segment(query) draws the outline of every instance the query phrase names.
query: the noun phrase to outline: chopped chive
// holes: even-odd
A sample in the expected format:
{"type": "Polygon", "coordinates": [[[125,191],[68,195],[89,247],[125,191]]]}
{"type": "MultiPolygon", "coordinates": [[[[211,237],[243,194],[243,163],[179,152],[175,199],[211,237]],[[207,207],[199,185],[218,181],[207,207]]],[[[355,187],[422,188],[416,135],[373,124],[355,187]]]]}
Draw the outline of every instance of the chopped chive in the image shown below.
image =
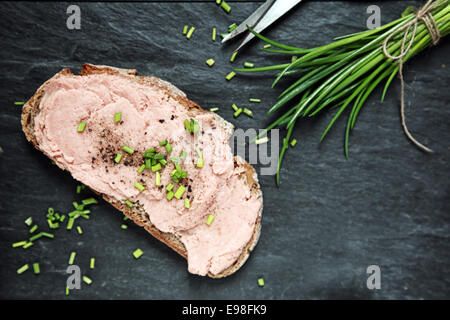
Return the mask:
{"type": "Polygon", "coordinates": [[[53,239],[54,237],[54,235],[50,233],[44,232],[39,233],[43,236],[53,239]]]}
{"type": "Polygon", "coordinates": [[[178,157],[171,157],[170,159],[174,164],[178,164],[179,162],[179,161],[178,157]]]}
{"type": "Polygon", "coordinates": [[[76,256],[76,252],[71,252],[69,259],[68,264],[71,265],[73,264],[76,256]]]}
{"type": "Polygon", "coordinates": [[[125,216],[123,217],[123,221],[125,221],[129,220],[129,217],[125,216]]]}
{"type": "Polygon", "coordinates": [[[229,81],[237,74],[233,71],[231,72],[225,77],[227,81],[228,80],[229,81]]]}
{"type": "Polygon", "coordinates": [[[237,28],[237,24],[236,23],[234,23],[230,25],[229,24],[228,31],[231,32],[237,28]]]}
{"type": "Polygon", "coordinates": [[[291,62],[295,62],[296,61],[298,57],[296,56],[292,56],[291,58],[291,62]]]}
{"type": "Polygon", "coordinates": [[[265,49],[267,49],[271,47],[271,44],[267,44],[262,47],[265,49]]]}
{"type": "Polygon", "coordinates": [[[188,154],[184,151],[183,150],[180,154],[180,158],[181,160],[185,160],[185,159],[187,155],[188,154]]]}
{"type": "Polygon", "coordinates": [[[76,192],[78,195],[81,191],[81,186],[79,185],[77,185],[76,192]]]}
{"type": "Polygon", "coordinates": [[[263,137],[263,138],[255,140],[255,144],[261,144],[266,143],[270,140],[269,139],[268,137],[263,137]]]}
{"type": "Polygon", "coordinates": [[[183,33],[181,34],[186,35],[188,31],[188,25],[185,25],[183,28],[183,33]]]}
{"type": "Polygon", "coordinates": [[[40,267],[39,263],[33,263],[32,266],[33,266],[33,270],[35,274],[40,274],[40,267]]]}
{"type": "Polygon", "coordinates": [[[233,103],[232,106],[232,107],[234,111],[238,111],[238,109],[239,109],[237,105],[233,103]]]}
{"type": "Polygon", "coordinates": [[[62,215],[60,219],[60,222],[63,223],[66,217],[65,215],[62,215]]]}
{"type": "Polygon", "coordinates": [[[234,51],[236,52],[233,52],[230,58],[230,62],[234,62],[236,57],[238,53],[238,51],[234,51]]]}
{"type": "Polygon", "coordinates": [[[170,143],[167,143],[165,147],[166,150],[169,155],[172,151],[172,147],[170,143]]]}
{"type": "Polygon", "coordinates": [[[172,191],[169,191],[166,195],[166,197],[169,201],[173,198],[174,194],[172,191]]]}
{"type": "Polygon", "coordinates": [[[29,265],[27,264],[24,265],[18,269],[17,270],[17,274],[21,274],[27,270],[29,269],[29,265]]]}
{"type": "Polygon", "coordinates": [[[73,226],[74,220],[76,220],[72,217],[70,217],[68,221],[66,229],[69,230],[71,230],[73,226]]]}
{"type": "MultiPolygon", "coordinates": [[[[138,173],[142,173],[146,167],[146,165],[144,164],[138,169],[138,173]]],[[[148,160],[147,158],[146,161],[148,160]]]]}
{"type": "Polygon", "coordinates": [[[115,113],[114,116],[114,122],[116,123],[121,121],[122,116],[122,112],[117,112],[119,113],[115,113]]]}
{"type": "Polygon", "coordinates": [[[215,112],[219,110],[219,108],[217,107],[213,107],[215,108],[210,108],[211,113],[212,112],[215,112]]]}
{"type": "Polygon", "coordinates": [[[14,105],[16,105],[20,106],[25,104],[25,102],[21,102],[17,101],[18,102],[14,102],[14,105]]]}
{"type": "Polygon", "coordinates": [[[32,217],[29,217],[24,221],[27,226],[32,226],[30,225],[34,222],[33,221],[32,217]]]}
{"type": "Polygon", "coordinates": [[[168,141],[166,140],[162,141],[158,144],[161,146],[163,146],[167,145],[168,141]]]}
{"type": "Polygon", "coordinates": [[[141,191],[145,190],[145,187],[138,182],[137,181],[134,185],[134,187],[141,191]]]}
{"type": "Polygon", "coordinates": [[[169,185],[167,185],[166,190],[168,191],[172,191],[172,190],[174,186],[172,183],[169,183],[169,185]]]}
{"type": "Polygon", "coordinates": [[[158,171],[162,169],[162,167],[160,163],[157,163],[157,164],[151,167],[152,172],[154,172],[158,171]]]}
{"type": "Polygon", "coordinates": [[[184,121],[184,125],[186,130],[190,132],[192,132],[191,124],[189,120],[187,119],[185,120],[184,121]]]}
{"type": "Polygon", "coordinates": [[[89,285],[93,282],[92,281],[89,277],[85,276],[82,277],[82,278],[85,283],[89,285]]]}
{"type": "Polygon", "coordinates": [[[220,5],[222,0],[216,0],[216,4],[219,5],[220,5]]]}
{"type": "Polygon", "coordinates": [[[254,98],[250,98],[249,101],[255,103],[260,103],[261,101],[261,99],[254,98]]]}
{"type": "Polygon", "coordinates": [[[92,197],[82,200],[82,202],[84,205],[97,204],[98,204],[98,202],[95,198],[92,197]]]}
{"type": "Polygon", "coordinates": [[[212,32],[212,41],[216,41],[216,29],[217,28],[213,27],[212,32]]]}
{"type": "Polygon", "coordinates": [[[35,225],[31,228],[30,228],[29,232],[32,233],[36,231],[38,227],[39,226],[35,225]]]}
{"type": "Polygon", "coordinates": [[[123,225],[122,223],[121,228],[125,230],[126,228],[127,230],[128,226],[124,224],[123,225]]]}
{"type": "Polygon", "coordinates": [[[211,58],[206,60],[206,64],[210,67],[211,67],[215,64],[215,60],[211,58]]]}
{"type": "MultiPolygon", "coordinates": [[[[145,159],[144,169],[151,169],[152,164],[152,160],[150,159],[145,159]]],[[[139,171],[141,169],[140,167],[139,171]]]]}
{"type": "Polygon", "coordinates": [[[191,27],[186,36],[187,39],[190,39],[192,35],[195,30],[195,27],[191,27]]]}
{"type": "Polygon", "coordinates": [[[34,244],[33,242],[29,242],[27,243],[21,248],[26,249],[30,247],[34,244]]]}
{"type": "Polygon", "coordinates": [[[94,269],[95,265],[95,258],[92,257],[90,260],[90,269],[94,269]]]}
{"type": "Polygon", "coordinates": [[[206,223],[209,227],[210,226],[214,219],[214,215],[210,214],[207,219],[206,223]]]}
{"type": "Polygon", "coordinates": [[[242,107],[241,109],[240,107],[233,115],[235,118],[239,116],[243,111],[242,107]]]}
{"type": "Polygon", "coordinates": [[[264,287],[264,280],[262,277],[260,279],[259,277],[257,281],[258,285],[258,286],[263,287],[264,287]]]}
{"type": "Polygon", "coordinates": [[[117,164],[118,163],[121,161],[122,155],[121,153],[118,153],[115,158],[114,160],[117,164]]]}
{"type": "Polygon", "coordinates": [[[226,37],[228,34],[229,33],[221,33],[220,36],[222,39],[226,37]]]}
{"type": "Polygon", "coordinates": [[[29,238],[29,242],[32,242],[42,237],[43,236],[42,233],[41,233],[34,235],[35,236],[29,238]]]}
{"type": "Polygon", "coordinates": [[[293,140],[292,139],[290,143],[291,147],[294,147],[296,145],[297,141],[298,140],[294,139],[293,140]]]}
{"type": "Polygon", "coordinates": [[[254,67],[254,63],[248,62],[244,62],[244,68],[253,68],[254,67]]]}
{"type": "Polygon", "coordinates": [[[199,147],[198,148],[197,146],[196,151],[198,155],[197,163],[197,167],[203,167],[203,156],[201,151],[199,147]]]}
{"type": "Polygon", "coordinates": [[[143,153],[143,157],[146,158],[152,158],[154,157],[154,153],[156,152],[155,148],[152,148],[147,150],[143,153]]]}
{"type": "Polygon", "coordinates": [[[160,160],[165,158],[165,155],[163,154],[157,154],[153,156],[154,160],[160,160]]]}
{"type": "Polygon", "coordinates": [[[123,146],[122,149],[123,150],[128,153],[131,154],[135,153],[134,152],[134,150],[127,146],[123,146]]]}
{"type": "Polygon", "coordinates": [[[20,241],[18,242],[14,243],[13,242],[12,247],[16,248],[14,247],[19,247],[23,246],[28,242],[26,241],[20,241]]]}
{"type": "Polygon", "coordinates": [[[225,0],[222,0],[221,4],[220,4],[223,10],[228,13],[232,10],[231,9],[230,5],[225,2],[225,0]]]}
{"type": "Polygon", "coordinates": [[[136,249],[133,253],[134,258],[136,259],[140,258],[143,254],[143,251],[142,250],[138,248],[139,249],[136,249]]]}
{"type": "Polygon", "coordinates": [[[68,297],[70,291],[68,286],[66,286],[65,293],[68,297]]]}
{"type": "Polygon", "coordinates": [[[86,124],[87,123],[83,121],[81,122],[80,122],[77,128],[78,133],[79,132],[83,132],[85,128],[86,124]]]}
{"type": "Polygon", "coordinates": [[[174,195],[177,199],[180,199],[184,193],[186,189],[184,186],[179,186],[177,190],[174,195]]]}
{"type": "Polygon", "coordinates": [[[165,166],[167,165],[167,160],[163,159],[162,159],[158,161],[160,162],[160,163],[165,166]]]}
{"type": "Polygon", "coordinates": [[[159,172],[156,172],[155,180],[155,184],[156,186],[160,186],[161,184],[161,177],[159,172]]]}
{"type": "Polygon", "coordinates": [[[58,221],[60,219],[60,215],[57,213],[56,212],[54,216],[58,221]]]}
{"type": "Polygon", "coordinates": [[[184,204],[185,208],[189,209],[190,207],[190,200],[187,198],[184,199],[184,204]]]}
{"type": "Polygon", "coordinates": [[[244,108],[243,111],[247,116],[252,117],[253,117],[253,114],[251,110],[247,108],[244,108]]]}
{"type": "Polygon", "coordinates": [[[82,228],[79,226],[77,226],[77,230],[79,234],[83,234],[82,228]]]}
{"type": "Polygon", "coordinates": [[[134,205],[131,201],[127,200],[125,200],[125,202],[131,209],[134,205]]]}

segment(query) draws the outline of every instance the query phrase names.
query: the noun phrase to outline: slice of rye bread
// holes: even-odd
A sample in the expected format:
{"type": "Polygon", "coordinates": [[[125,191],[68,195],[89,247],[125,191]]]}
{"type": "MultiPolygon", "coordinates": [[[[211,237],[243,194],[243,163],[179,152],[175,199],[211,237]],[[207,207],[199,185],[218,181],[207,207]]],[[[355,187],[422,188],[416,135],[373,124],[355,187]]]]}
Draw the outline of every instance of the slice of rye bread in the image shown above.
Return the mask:
{"type": "MultiPolygon", "coordinates": [[[[189,110],[189,114],[194,117],[196,114],[210,112],[199,107],[196,103],[189,100],[184,93],[173,85],[156,77],[146,76],[136,76],[137,70],[133,69],[120,69],[114,67],[84,64],[80,73],[80,76],[96,74],[103,74],[116,75],[147,86],[156,88],[163,91],[169,96],[176,100],[183,106],[189,110]]],[[[261,200],[261,209],[258,214],[253,234],[250,240],[244,247],[238,259],[230,266],[217,274],[207,273],[210,278],[221,278],[231,275],[243,265],[256,245],[260,235],[261,225],[262,201],[262,193],[258,181],[257,175],[254,168],[239,156],[234,156],[234,167],[241,167],[245,169],[241,175],[250,190],[251,194],[261,200]]],[[[147,214],[141,205],[136,205],[131,208],[123,202],[104,194],[100,194],[104,199],[140,226],[144,227],[149,233],[167,245],[185,258],[187,258],[187,252],[184,245],[175,234],[162,232],[152,224],[147,214]]],[[[34,131],[34,118],[38,115],[39,111],[40,100],[45,94],[47,80],[26,103],[23,107],[21,118],[22,127],[27,140],[33,144],[36,149],[40,150],[34,131]]],[[[231,135],[233,131],[233,125],[226,121],[218,115],[214,113],[218,123],[231,135]]],[[[68,69],[64,69],[57,74],[51,79],[67,76],[76,76],[68,69]]],[[[97,190],[92,190],[98,194],[97,190]]]]}

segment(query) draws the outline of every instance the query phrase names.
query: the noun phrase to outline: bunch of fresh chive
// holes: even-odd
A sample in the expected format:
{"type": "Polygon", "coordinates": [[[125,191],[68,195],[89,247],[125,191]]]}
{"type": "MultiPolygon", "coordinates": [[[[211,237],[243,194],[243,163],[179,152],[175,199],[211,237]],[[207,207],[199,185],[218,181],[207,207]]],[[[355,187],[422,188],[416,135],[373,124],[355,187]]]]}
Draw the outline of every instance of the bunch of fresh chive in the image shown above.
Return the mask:
{"type": "MultiPolygon", "coordinates": [[[[277,101],[266,114],[271,114],[285,106],[290,105],[286,112],[266,128],[265,132],[275,127],[282,126],[286,127],[287,133],[280,155],[276,179],[278,185],[281,164],[296,122],[299,117],[312,117],[325,110],[337,108],[337,111],[321,136],[322,141],[340,115],[351,105],[346,130],[344,148],[348,158],[348,142],[350,130],[354,127],[358,115],[365,101],[380,82],[387,78],[381,100],[383,101],[387,90],[392,80],[399,70],[398,62],[388,59],[384,54],[382,48],[385,39],[417,16],[408,8],[401,18],[375,29],[352,34],[337,38],[330,44],[309,49],[304,49],[282,44],[269,39],[257,33],[249,28],[257,37],[268,43],[262,50],[269,52],[286,54],[297,57],[289,63],[264,67],[235,69],[241,72],[253,72],[273,70],[282,70],[277,75],[272,87],[276,85],[283,76],[294,76],[299,78],[281,93],[277,101]],[[279,49],[271,49],[272,45],[279,49]]],[[[435,8],[431,12],[441,37],[446,36],[450,31],[450,6],[447,0],[437,0],[435,8]]],[[[415,36],[410,49],[402,61],[405,62],[429,46],[432,42],[431,36],[425,24],[419,21],[415,36]]],[[[400,53],[404,32],[398,32],[391,39],[387,45],[388,52],[392,55],[396,55],[400,53]]],[[[406,46],[411,39],[413,32],[409,32],[406,37],[406,46]]]]}

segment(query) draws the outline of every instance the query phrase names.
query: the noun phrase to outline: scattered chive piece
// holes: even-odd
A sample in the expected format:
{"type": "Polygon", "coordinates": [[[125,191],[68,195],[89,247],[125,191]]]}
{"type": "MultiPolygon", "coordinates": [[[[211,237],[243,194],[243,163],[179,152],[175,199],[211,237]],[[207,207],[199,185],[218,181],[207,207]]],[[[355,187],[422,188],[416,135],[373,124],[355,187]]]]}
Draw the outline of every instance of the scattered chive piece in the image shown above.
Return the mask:
{"type": "Polygon", "coordinates": [[[16,248],[14,247],[19,247],[23,246],[28,242],[26,241],[20,241],[18,242],[14,243],[13,242],[12,247],[16,248]]]}
{"type": "Polygon", "coordinates": [[[187,155],[188,154],[184,151],[183,150],[180,154],[180,156],[179,156],[181,160],[185,160],[185,159],[187,155]]]}
{"type": "MultiPolygon", "coordinates": [[[[144,169],[151,169],[152,163],[151,159],[145,159],[144,169]]],[[[140,169],[141,171],[141,167],[138,171],[138,173],[140,169]]],[[[143,172],[143,169],[142,170],[143,172]]]]}
{"type": "Polygon", "coordinates": [[[166,197],[169,201],[173,198],[174,194],[172,191],[169,191],[166,196],[166,197]]]}
{"type": "Polygon", "coordinates": [[[207,219],[206,223],[209,227],[210,226],[214,219],[214,215],[210,214],[207,219]]]}
{"type": "Polygon", "coordinates": [[[40,267],[39,263],[33,263],[33,270],[35,274],[40,274],[40,267]]]}
{"type": "Polygon", "coordinates": [[[255,140],[255,144],[261,144],[266,143],[270,140],[269,139],[268,137],[263,137],[263,138],[255,140]]]}
{"type": "Polygon", "coordinates": [[[71,265],[73,264],[76,256],[76,252],[71,252],[69,259],[68,264],[71,265]]]}
{"type": "Polygon", "coordinates": [[[212,112],[215,112],[219,110],[219,108],[217,107],[213,107],[215,108],[210,108],[211,113],[212,112]]]}
{"type": "Polygon", "coordinates": [[[89,277],[85,276],[83,276],[83,280],[86,284],[90,285],[92,282],[92,281],[89,277]]]}
{"type": "Polygon", "coordinates": [[[197,167],[203,167],[203,156],[201,151],[199,147],[198,148],[197,146],[196,151],[198,155],[197,163],[197,167]]]}
{"type": "Polygon", "coordinates": [[[156,172],[155,180],[155,184],[156,186],[160,186],[161,184],[161,177],[159,172],[156,172]]]}
{"type": "Polygon", "coordinates": [[[271,46],[271,44],[267,44],[262,47],[265,49],[272,47],[271,46]]]}
{"type": "Polygon", "coordinates": [[[141,191],[142,191],[146,188],[143,186],[138,182],[137,181],[134,185],[134,187],[141,191]]]}
{"type": "Polygon", "coordinates": [[[214,65],[215,61],[215,60],[211,58],[206,60],[206,64],[210,67],[212,67],[214,65]]]}
{"type": "Polygon", "coordinates": [[[76,220],[72,217],[70,217],[68,221],[66,229],[69,230],[71,230],[73,226],[74,220],[76,220]]]}
{"type": "Polygon", "coordinates": [[[70,287],[66,286],[65,294],[68,295],[69,295],[69,288],[70,287]]]}
{"type": "Polygon", "coordinates": [[[161,146],[163,146],[167,145],[168,141],[166,140],[162,141],[158,144],[161,146]]]}
{"type": "Polygon", "coordinates": [[[114,122],[116,123],[121,121],[122,116],[122,112],[117,112],[119,113],[115,113],[114,116],[114,122]]]}
{"type": "Polygon", "coordinates": [[[81,227],[79,226],[77,226],[77,230],[79,234],[82,234],[83,232],[81,227]]]}
{"type": "Polygon", "coordinates": [[[91,197],[89,198],[81,200],[83,201],[81,202],[85,205],[95,204],[98,204],[98,202],[95,198],[91,197]]]}
{"type": "Polygon", "coordinates": [[[33,242],[30,242],[26,243],[23,247],[23,249],[26,249],[30,247],[34,244],[33,242]]]}
{"type": "Polygon", "coordinates": [[[184,199],[184,204],[185,208],[189,209],[190,207],[190,200],[187,198],[184,199]]]}
{"type": "Polygon", "coordinates": [[[35,232],[37,230],[38,226],[36,225],[35,225],[28,231],[31,233],[35,232]]]}
{"type": "Polygon", "coordinates": [[[297,141],[298,140],[294,139],[293,140],[292,139],[290,143],[291,147],[294,147],[296,145],[297,141]]]}
{"type": "Polygon", "coordinates": [[[166,190],[168,191],[172,191],[174,185],[171,183],[170,182],[168,186],[167,184],[166,190]]]}
{"type": "Polygon", "coordinates": [[[127,230],[128,226],[124,224],[123,225],[122,223],[121,228],[125,230],[126,228],[127,230]]]}
{"type": "Polygon", "coordinates": [[[234,111],[238,111],[239,108],[238,108],[236,104],[235,105],[233,102],[232,107],[234,111]]]}
{"type": "Polygon", "coordinates": [[[38,233],[40,234],[36,234],[35,236],[29,238],[29,242],[32,242],[42,237],[43,236],[42,233],[38,233]]]}
{"type": "Polygon", "coordinates": [[[54,237],[54,235],[50,233],[44,232],[39,233],[43,236],[53,239],[54,237]]]}
{"type": "Polygon", "coordinates": [[[225,77],[227,81],[228,80],[229,81],[237,74],[233,71],[231,72],[225,77]]]}
{"type": "MultiPolygon", "coordinates": [[[[146,167],[146,165],[144,164],[138,169],[138,173],[142,173],[146,167]]],[[[147,158],[146,161],[148,160],[147,158]]]]}
{"type": "Polygon", "coordinates": [[[125,216],[123,217],[123,221],[125,221],[129,220],[129,217],[125,216]]]}
{"type": "Polygon", "coordinates": [[[139,249],[136,249],[133,253],[133,255],[135,258],[136,259],[140,258],[143,254],[143,251],[142,250],[138,248],[139,249]]]}
{"type": "Polygon", "coordinates": [[[155,155],[154,155],[153,159],[156,160],[160,160],[165,158],[164,154],[157,154],[155,155]]]}
{"type": "Polygon", "coordinates": [[[247,116],[252,117],[253,117],[253,114],[251,110],[247,108],[244,108],[243,111],[247,116]]]}
{"type": "Polygon", "coordinates": [[[17,274],[21,274],[27,270],[29,269],[29,265],[27,264],[24,265],[18,269],[17,270],[17,274]]]}
{"type": "Polygon", "coordinates": [[[216,4],[219,5],[220,5],[222,0],[216,0],[216,4]]]}
{"type": "Polygon", "coordinates": [[[237,51],[233,52],[233,53],[230,58],[230,62],[234,62],[236,57],[238,53],[238,51],[237,51]]]}
{"type": "Polygon", "coordinates": [[[228,28],[228,31],[231,32],[237,28],[237,24],[235,23],[231,24],[228,28]]]}
{"type": "Polygon", "coordinates": [[[119,163],[122,157],[122,154],[120,153],[118,153],[115,158],[114,161],[117,163],[119,163]]]}
{"type": "Polygon", "coordinates": [[[184,193],[186,189],[184,186],[179,186],[177,190],[174,195],[177,199],[180,199],[184,193]]]}
{"type": "Polygon", "coordinates": [[[222,39],[226,37],[228,34],[229,33],[221,33],[220,36],[222,39]]]}
{"type": "Polygon", "coordinates": [[[171,157],[170,160],[175,164],[179,164],[179,160],[178,157],[171,157]]]}
{"type": "Polygon", "coordinates": [[[264,280],[262,277],[260,279],[259,277],[257,281],[258,285],[258,286],[263,287],[264,287],[264,280]]]}
{"type": "Polygon", "coordinates": [[[24,102],[14,102],[15,105],[20,105],[18,106],[23,105],[26,103],[24,102]]]}
{"type": "Polygon", "coordinates": [[[134,205],[131,201],[127,200],[125,200],[125,202],[131,209],[134,205]]]}
{"type": "Polygon", "coordinates": [[[29,217],[24,221],[27,226],[31,226],[32,222],[33,222],[32,217],[29,217]]]}
{"type": "Polygon", "coordinates": [[[162,167],[160,163],[157,163],[157,164],[151,167],[152,172],[156,172],[162,169],[162,167]]]}
{"type": "Polygon", "coordinates": [[[123,146],[122,149],[123,150],[128,153],[131,154],[135,153],[134,152],[134,150],[127,146],[123,146]]]}
{"type": "Polygon", "coordinates": [[[183,33],[181,34],[186,35],[188,31],[188,25],[185,25],[183,28],[183,33]]]}
{"type": "Polygon", "coordinates": [[[250,98],[249,100],[250,102],[259,103],[261,102],[261,99],[254,98],[250,98]]]}
{"type": "Polygon", "coordinates": [[[231,9],[230,5],[225,2],[225,0],[222,0],[221,4],[220,4],[223,10],[228,13],[232,10],[231,9]]]}
{"type": "Polygon", "coordinates": [[[60,219],[61,224],[63,221],[64,223],[64,221],[66,217],[65,215],[62,215],[60,219]]]}
{"type": "Polygon", "coordinates": [[[79,132],[83,132],[85,128],[86,124],[87,123],[83,121],[81,122],[80,122],[77,128],[78,133],[79,132]]]}
{"type": "Polygon", "coordinates": [[[192,35],[195,30],[195,27],[191,27],[186,36],[187,39],[190,39],[192,35]]]}
{"type": "Polygon", "coordinates": [[[216,41],[216,29],[217,28],[213,27],[212,32],[212,41],[216,41]]]}
{"type": "Polygon", "coordinates": [[[296,56],[292,56],[291,58],[291,62],[295,62],[296,61],[298,57],[296,56]]]}
{"type": "Polygon", "coordinates": [[[254,67],[254,63],[248,62],[244,62],[244,68],[253,68],[254,67]]]}
{"type": "Polygon", "coordinates": [[[168,154],[170,154],[172,151],[172,147],[170,143],[167,143],[165,147],[168,154]]]}
{"type": "Polygon", "coordinates": [[[95,265],[95,258],[91,258],[90,261],[90,269],[94,269],[95,265]]]}
{"type": "Polygon", "coordinates": [[[167,160],[163,159],[159,160],[160,163],[165,166],[166,164],[167,166],[167,160]]]}
{"type": "Polygon", "coordinates": [[[240,108],[233,114],[235,118],[239,116],[243,111],[243,110],[244,109],[240,108]]]}

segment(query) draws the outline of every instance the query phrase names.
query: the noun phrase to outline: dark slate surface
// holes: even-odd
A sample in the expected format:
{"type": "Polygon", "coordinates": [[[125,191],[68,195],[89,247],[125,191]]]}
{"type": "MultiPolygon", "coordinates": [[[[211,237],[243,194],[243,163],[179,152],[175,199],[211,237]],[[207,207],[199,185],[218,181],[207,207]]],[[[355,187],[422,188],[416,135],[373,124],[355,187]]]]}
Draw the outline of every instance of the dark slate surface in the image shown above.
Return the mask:
{"type": "MultiPolygon", "coordinates": [[[[418,139],[437,151],[434,155],[427,155],[414,148],[403,135],[398,117],[399,83],[395,81],[384,103],[379,103],[380,89],[369,99],[351,137],[350,159],[346,160],[343,154],[344,121],[340,121],[324,143],[319,144],[319,137],[333,113],[299,125],[294,134],[300,143],[288,153],[283,166],[281,187],[277,189],[271,176],[260,176],[264,197],[263,230],[258,246],[243,268],[229,278],[214,280],[188,274],[185,260],[136,226],[121,231],[121,215],[103,201],[93,210],[92,219],[80,221],[85,234],[56,230],[56,240],[41,240],[28,250],[10,248],[12,243],[28,236],[23,220],[30,215],[46,230],[44,216],[49,205],[64,213],[71,211],[71,203],[84,197],[75,194],[76,182],[25,141],[19,121],[21,110],[12,101],[26,101],[44,81],[64,67],[69,67],[77,73],[84,62],[136,68],[143,74],[154,75],[172,82],[204,107],[221,107],[220,114],[240,128],[262,128],[269,123],[264,113],[274,101],[280,89],[269,89],[272,78],[266,75],[238,76],[229,83],[223,79],[232,67],[228,60],[233,47],[210,41],[211,28],[215,26],[224,31],[231,22],[240,22],[258,7],[257,3],[234,3],[229,16],[212,3],[82,3],[82,31],[68,31],[65,25],[67,3],[2,3],[0,17],[0,76],[1,82],[0,145],[4,151],[0,156],[0,298],[96,299],[219,298],[251,299],[396,298],[450,298],[449,142],[449,65],[450,47],[448,39],[435,48],[425,52],[406,66],[407,120],[411,130],[418,139]],[[66,266],[71,251],[78,252],[76,262],[94,282],[65,298],[66,266]],[[262,98],[263,104],[252,106],[256,118],[239,117],[233,120],[231,103],[245,105],[251,96],[262,98]],[[371,291],[366,288],[366,267],[372,264],[380,265],[382,274],[382,290],[371,291]],[[35,261],[41,262],[41,275],[35,276],[29,271],[20,276],[15,273],[18,266],[35,261]],[[189,42],[180,33],[183,24],[193,24],[198,28],[189,42]],[[131,254],[139,246],[146,253],[136,262],[131,254]],[[210,70],[203,62],[210,57],[217,59],[214,68],[210,70]],[[259,289],[255,280],[263,275],[267,286],[259,289]],[[90,256],[96,257],[96,269],[88,270],[90,256]]],[[[334,37],[364,29],[367,3],[308,1],[267,32],[271,38],[305,47],[324,44],[334,37]]],[[[236,66],[247,60],[263,65],[285,61],[284,57],[260,52],[261,43],[253,43],[235,62],[236,66]]],[[[420,1],[388,1],[380,3],[383,24],[398,17],[406,6],[420,1]]]]}

